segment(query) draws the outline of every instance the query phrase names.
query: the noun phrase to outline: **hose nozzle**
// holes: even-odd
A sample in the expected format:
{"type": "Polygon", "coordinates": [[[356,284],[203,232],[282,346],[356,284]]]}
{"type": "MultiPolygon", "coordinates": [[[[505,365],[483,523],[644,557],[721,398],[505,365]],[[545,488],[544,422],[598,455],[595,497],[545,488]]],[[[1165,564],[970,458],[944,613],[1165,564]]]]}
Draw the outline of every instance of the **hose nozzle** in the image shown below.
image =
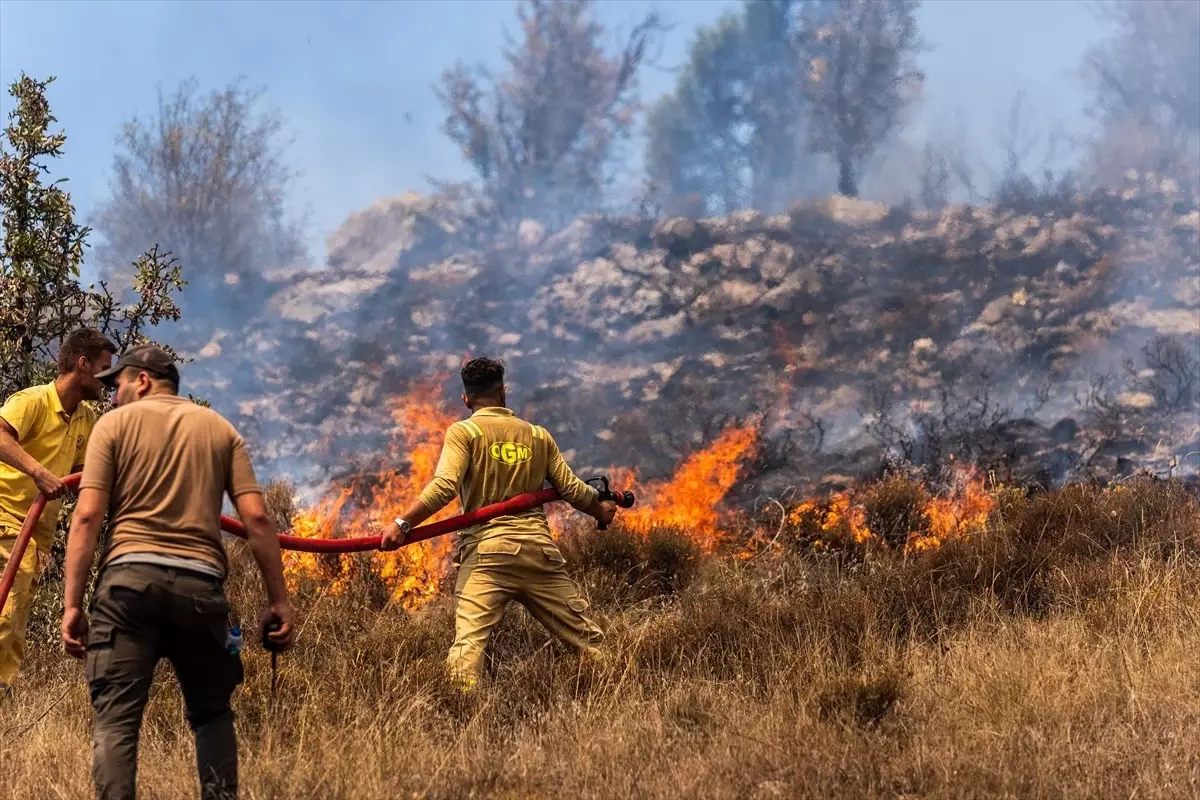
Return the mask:
{"type": "MultiPolygon", "coordinates": [[[[601,485],[596,487],[599,493],[599,502],[613,502],[618,506],[624,508],[631,508],[635,503],[635,497],[631,491],[615,492],[610,489],[608,476],[601,475],[584,481],[590,485],[598,481],[601,485]]],[[[598,525],[599,530],[605,530],[608,526],[601,521],[598,525]]]]}

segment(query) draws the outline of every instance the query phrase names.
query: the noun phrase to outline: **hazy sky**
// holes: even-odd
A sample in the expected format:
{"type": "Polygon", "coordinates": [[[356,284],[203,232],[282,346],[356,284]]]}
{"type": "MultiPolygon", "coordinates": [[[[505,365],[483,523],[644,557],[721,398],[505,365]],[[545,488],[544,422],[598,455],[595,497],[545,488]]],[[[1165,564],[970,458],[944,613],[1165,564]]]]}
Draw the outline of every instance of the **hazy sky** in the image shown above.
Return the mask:
{"type": "MultiPolygon", "coordinates": [[[[498,65],[504,30],[517,31],[512,0],[411,0],[407,2],[217,2],[0,0],[0,112],[12,109],[6,87],[24,71],[36,78],[57,77],[49,92],[50,107],[69,137],[62,168],[82,220],[107,192],[114,140],[123,119],[153,111],[159,83],[169,92],[185,77],[197,76],[203,89],[219,88],[240,75],[267,90],[267,100],[284,114],[294,140],[289,153],[301,174],[297,202],[311,208],[313,256],[323,260],[323,238],[353,212],[384,196],[427,187],[423,176],[466,177],[459,154],[440,132],[441,116],[432,88],[442,70],[460,59],[498,65]]],[[[1083,50],[1103,32],[1083,3],[1060,0],[926,0],[920,14],[922,33],[932,49],[920,58],[926,74],[926,97],[920,124],[938,125],[960,111],[980,148],[995,148],[995,133],[1017,90],[1027,91],[1032,112],[1076,130],[1082,123],[1083,95],[1075,75],[1083,50]]],[[[602,19],[627,30],[633,20],[654,6],[675,26],[664,46],[659,70],[645,74],[643,96],[649,100],[669,89],[696,27],[741,4],[730,0],[609,0],[598,3],[602,19]]]]}

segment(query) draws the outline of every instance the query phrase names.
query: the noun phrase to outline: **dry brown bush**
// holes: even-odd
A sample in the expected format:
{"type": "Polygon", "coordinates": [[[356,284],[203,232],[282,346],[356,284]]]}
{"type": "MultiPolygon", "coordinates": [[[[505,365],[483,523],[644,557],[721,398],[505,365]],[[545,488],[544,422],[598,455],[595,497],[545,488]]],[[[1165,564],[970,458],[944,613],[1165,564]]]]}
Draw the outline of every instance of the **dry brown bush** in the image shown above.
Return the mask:
{"type": "MultiPolygon", "coordinates": [[[[365,575],[341,596],[307,590],[296,597],[300,629],[296,650],[282,657],[278,697],[270,698],[269,658],[255,645],[245,653],[246,683],[236,695],[244,797],[893,797],[1200,797],[1196,731],[1200,721],[1200,582],[1200,505],[1178,484],[1144,480],[1117,490],[1086,486],[1030,497],[1004,489],[985,533],[917,555],[875,549],[856,559],[837,559],[797,544],[780,553],[747,559],[696,556],[676,532],[645,541],[624,533],[573,531],[563,544],[608,636],[608,662],[579,661],[515,606],[500,626],[480,692],[461,698],[447,682],[442,660],[452,637],[451,606],[445,594],[415,615],[381,603],[365,575]]],[[[11,699],[0,704],[0,796],[90,796],[89,711],[81,667],[51,648],[34,651],[11,699]]],[[[145,716],[139,776],[145,797],[194,796],[193,753],[177,690],[164,665],[145,716]]],[[[255,614],[262,595],[244,544],[233,542],[232,598],[244,615],[255,614]]]]}

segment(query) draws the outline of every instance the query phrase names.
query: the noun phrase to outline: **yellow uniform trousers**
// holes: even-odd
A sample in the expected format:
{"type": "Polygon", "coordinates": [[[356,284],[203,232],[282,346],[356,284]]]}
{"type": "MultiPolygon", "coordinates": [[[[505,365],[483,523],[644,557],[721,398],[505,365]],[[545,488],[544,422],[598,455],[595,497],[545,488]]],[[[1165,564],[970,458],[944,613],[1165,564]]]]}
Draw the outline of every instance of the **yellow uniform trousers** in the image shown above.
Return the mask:
{"type": "Polygon", "coordinates": [[[583,614],[589,605],[567,573],[565,560],[552,538],[545,536],[499,536],[481,541],[464,541],[455,558],[458,570],[455,588],[456,610],[456,636],[447,659],[451,674],[469,686],[474,684],[480,675],[483,656],[490,635],[511,600],[519,602],[553,635],[582,652],[599,656],[604,637],[599,627],[583,614]]]}
{"type": "MultiPolygon", "coordinates": [[[[25,650],[26,630],[37,584],[39,570],[40,551],[37,543],[31,540],[27,546],[9,595],[0,614],[0,685],[11,685],[16,678],[25,650]]],[[[0,574],[6,567],[17,540],[17,532],[0,528],[0,574]]]]}

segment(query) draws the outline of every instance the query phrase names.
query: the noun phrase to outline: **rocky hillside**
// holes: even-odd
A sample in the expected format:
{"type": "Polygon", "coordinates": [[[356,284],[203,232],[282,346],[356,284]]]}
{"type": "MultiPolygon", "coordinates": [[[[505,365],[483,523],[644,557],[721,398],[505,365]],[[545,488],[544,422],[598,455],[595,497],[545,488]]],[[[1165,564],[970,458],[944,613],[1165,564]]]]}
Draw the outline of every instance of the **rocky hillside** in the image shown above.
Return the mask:
{"type": "Polygon", "coordinates": [[[713,219],[585,218],[552,235],[531,221],[505,237],[482,232],[481,222],[449,202],[411,194],[384,200],[355,215],[328,239],[328,266],[316,271],[279,270],[264,314],[244,330],[220,330],[190,353],[188,390],[208,397],[246,432],[264,471],[316,482],[383,454],[393,424],[385,404],[433,378],[449,403],[457,403],[457,369],[466,355],[498,355],[512,370],[511,403],[550,428],[580,470],[622,464],[658,476],[729,424],[757,424],[763,434],[755,491],[839,481],[877,465],[886,445],[928,462],[950,450],[1029,480],[1119,474],[1141,466],[1174,473],[1200,464],[1200,209],[1169,182],[1141,179],[1122,189],[1018,208],[952,207],[941,212],[917,213],[839,197],[769,217],[751,211],[713,219]]]}

